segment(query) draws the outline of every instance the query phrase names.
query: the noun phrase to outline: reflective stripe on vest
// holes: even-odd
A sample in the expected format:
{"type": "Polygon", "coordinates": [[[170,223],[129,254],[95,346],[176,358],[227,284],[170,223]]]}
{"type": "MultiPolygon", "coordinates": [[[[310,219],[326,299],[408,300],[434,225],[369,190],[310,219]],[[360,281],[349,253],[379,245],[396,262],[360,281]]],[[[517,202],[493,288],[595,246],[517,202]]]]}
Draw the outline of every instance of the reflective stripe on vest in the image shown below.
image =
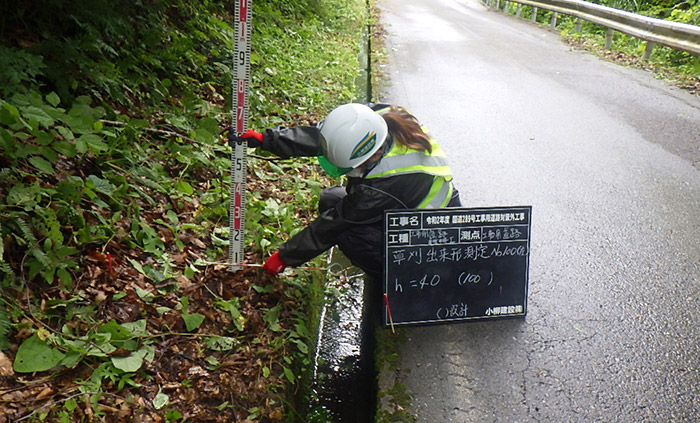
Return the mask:
{"type": "Polygon", "coordinates": [[[419,209],[433,209],[446,207],[451,199],[453,191],[453,185],[451,181],[446,179],[443,177],[436,177],[433,182],[431,189],[426,197],[417,207],[419,209]]]}
{"type": "Polygon", "coordinates": [[[423,152],[395,143],[391,149],[365,177],[369,179],[415,173],[422,173],[435,176],[430,191],[416,208],[423,209],[444,208],[449,202],[453,193],[452,175],[444,154],[437,143],[430,139],[432,149],[432,153],[423,152]]]}
{"type": "Polygon", "coordinates": [[[368,174],[366,177],[371,178],[392,176],[409,173],[424,173],[451,178],[452,175],[444,154],[437,143],[430,139],[432,149],[432,153],[423,152],[395,143],[390,150],[368,174]]]}

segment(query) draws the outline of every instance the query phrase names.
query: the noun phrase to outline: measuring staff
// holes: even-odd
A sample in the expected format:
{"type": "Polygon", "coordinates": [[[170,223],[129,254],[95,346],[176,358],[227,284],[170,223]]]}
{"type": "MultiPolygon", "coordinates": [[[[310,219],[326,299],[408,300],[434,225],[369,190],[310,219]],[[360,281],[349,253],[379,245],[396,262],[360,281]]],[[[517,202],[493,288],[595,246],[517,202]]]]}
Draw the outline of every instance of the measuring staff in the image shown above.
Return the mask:
{"type": "Polygon", "coordinates": [[[402,108],[381,104],[362,105],[353,103],[339,106],[316,126],[279,127],[266,129],[263,133],[250,130],[238,137],[231,136],[229,141],[232,145],[246,143],[248,147],[262,148],[283,158],[309,156],[317,156],[320,164],[331,177],[347,176],[347,185],[323,189],[319,203],[319,216],[304,229],[282,245],[262,266],[270,274],[278,274],[289,266],[298,266],[337,245],[353,264],[365,271],[368,276],[381,280],[383,264],[383,214],[386,209],[402,209],[456,207],[461,206],[458,194],[452,183],[452,173],[438,144],[428,134],[415,117],[402,108]]]}
{"type": "MultiPolygon", "coordinates": [[[[234,45],[232,91],[233,100],[232,117],[232,127],[228,134],[241,134],[246,132],[248,128],[248,117],[249,111],[248,96],[250,76],[250,69],[252,0],[238,0],[236,4],[234,14],[234,45]]],[[[240,265],[244,260],[244,236],[245,222],[247,159],[245,146],[237,144],[232,146],[229,225],[229,271],[235,271],[240,269],[240,265]]]]}

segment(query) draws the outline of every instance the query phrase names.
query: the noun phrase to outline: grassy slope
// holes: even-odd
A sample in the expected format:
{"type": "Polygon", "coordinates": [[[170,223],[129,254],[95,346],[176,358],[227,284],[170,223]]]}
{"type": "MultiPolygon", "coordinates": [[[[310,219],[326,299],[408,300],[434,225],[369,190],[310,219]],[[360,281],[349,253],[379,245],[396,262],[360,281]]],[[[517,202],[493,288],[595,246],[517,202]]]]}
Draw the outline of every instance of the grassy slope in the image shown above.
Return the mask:
{"type": "MultiPolygon", "coordinates": [[[[299,270],[274,281],[253,267],[231,275],[223,265],[207,264],[226,260],[229,155],[218,133],[229,124],[231,19],[222,2],[171,1],[114,3],[105,1],[55,1],[36,7],[32,4],[3,12],[0,59],[0,238],[0,420],[101,421],[275,421],[295,419],[295,395],[300,392],[313,338],[313,304],[322,293],[318,274],[299,270]]],[[[251,127],[260,129],[272,124],[309,123],[334,105],[351,100],[364,1],[318,0],[276,1],[255,1],[251,106],[251,127]]],[[[312,214],[320,187],[326,182],[310,162],[250,159],[246,257],[249,263],[258,263],[312,214]]]]}

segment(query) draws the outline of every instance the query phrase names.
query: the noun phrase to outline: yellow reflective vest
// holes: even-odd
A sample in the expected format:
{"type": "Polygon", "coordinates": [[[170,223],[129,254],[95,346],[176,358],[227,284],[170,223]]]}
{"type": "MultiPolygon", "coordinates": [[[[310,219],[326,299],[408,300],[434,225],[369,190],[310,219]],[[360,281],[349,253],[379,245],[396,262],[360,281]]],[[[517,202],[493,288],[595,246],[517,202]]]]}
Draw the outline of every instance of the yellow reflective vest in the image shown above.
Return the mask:
{"type": "MultiPolygon", "coordinates": [[[[422,173],[434,176],[433,184],[428,194],[416,208],[422,209],[445,208],[452,197],[453,189],[451,170],[447,163],[445,155],[435,140],[430,138],[432,152],[415,150],[395,142],[390,150],[365,177],[366,179],[379,178],[414,173],[422,173]]],[[[423,126],[424,132],[428,133],[423,126]]]]}

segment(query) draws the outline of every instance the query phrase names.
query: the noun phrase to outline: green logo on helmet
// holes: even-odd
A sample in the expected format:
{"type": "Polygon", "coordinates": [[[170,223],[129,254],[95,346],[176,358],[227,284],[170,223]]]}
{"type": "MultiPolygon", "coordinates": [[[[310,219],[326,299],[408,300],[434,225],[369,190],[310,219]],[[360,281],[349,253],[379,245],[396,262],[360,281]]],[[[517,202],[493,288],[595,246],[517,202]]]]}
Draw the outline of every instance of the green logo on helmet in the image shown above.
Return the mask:
{"type": "Polygon", "coordinates": [[[355,147],[352,152],[350,159],[355,159],[360,157],[364,155],[368,152],[375,146],[376,142],[376,133],[371,131],[363,137],[363,138],[355,147]]]}

